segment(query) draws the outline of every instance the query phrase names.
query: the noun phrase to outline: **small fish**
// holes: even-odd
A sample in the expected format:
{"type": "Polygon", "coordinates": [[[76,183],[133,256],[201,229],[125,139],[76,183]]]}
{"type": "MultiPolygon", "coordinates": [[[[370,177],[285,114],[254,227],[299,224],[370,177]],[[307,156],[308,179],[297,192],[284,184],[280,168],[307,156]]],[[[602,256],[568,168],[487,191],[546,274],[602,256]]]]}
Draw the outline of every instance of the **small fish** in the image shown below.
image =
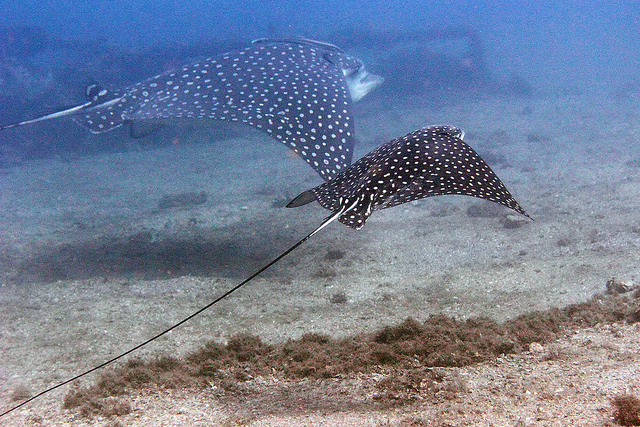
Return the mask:
{"type": "Polygon", "coordinates": [[[486,163],[472,148],[462,141],[463,133],[460,129],[450,126],[431,126],[413,132],[383,145],[369,153],[328,182],[303,193],[291,201],[287,207],[302,206],[315,200],[333,212],[318,227],[249,277],[214,300],[174,325],[123,353],[112,358],[103,363],[39,393],[0,414],[1,417],[49,392],[65,385],[118,360],[173,330],[227,297],[246,284],[305,242],[336,219],[352,228],[360,229],[374,210],[382,209],[425,197],[449,194],[461,194],[473,196],[499,203],[519,213],[529,217],[486,163]]]}
{"type": "Polygon", "coordinates": [[[164,73],[119,91],[112,92],[97,85],[90,85],[86,91],[87,102],[71,108],[23,122],[0,126],[0,130],[71,115],[74,121],[94,133],[105,132],[129,123],[153,119],[188,118],[205,118],[243,122],[262,130],[294,151],[327,181],[350,165],[355,141],[351,105],[383,82],[383,78],[367,72],[362,61],[345,53],[334,45],[301,38],[299,39],[257,40],[249,47],[187,65],[178,70],[164,73]]]}
{"type": "Polygon", "coordinates": [[[528,217],[530,217],[520,206],[486,162],[468,145],[463,141],[464,133],[458,128],[450,126],[430,126],[410,133],[383,145],[369,153],[331,180],[301,194],[289,203],[286,207],[298,207],[317,200],[321,206],[335,213],[342,210],[339,221],[355,229],[360,229],[374,210],[379,210],[426,197],[453,194],[472,196],[498,203],[528,217]]]}

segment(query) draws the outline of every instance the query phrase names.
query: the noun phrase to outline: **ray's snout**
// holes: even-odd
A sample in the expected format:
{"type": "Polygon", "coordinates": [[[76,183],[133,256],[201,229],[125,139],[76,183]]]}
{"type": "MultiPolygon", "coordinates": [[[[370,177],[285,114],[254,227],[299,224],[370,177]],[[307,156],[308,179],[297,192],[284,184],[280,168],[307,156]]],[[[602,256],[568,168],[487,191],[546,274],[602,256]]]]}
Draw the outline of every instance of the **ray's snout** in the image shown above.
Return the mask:
{"type": "Polygon", "coordinates": [[[347,83],[352,100],[356,102],[362,99],[366,95],[384,83],[384,77],[370,73],[363,66],[356,71],[346,76],[347,83]]]}

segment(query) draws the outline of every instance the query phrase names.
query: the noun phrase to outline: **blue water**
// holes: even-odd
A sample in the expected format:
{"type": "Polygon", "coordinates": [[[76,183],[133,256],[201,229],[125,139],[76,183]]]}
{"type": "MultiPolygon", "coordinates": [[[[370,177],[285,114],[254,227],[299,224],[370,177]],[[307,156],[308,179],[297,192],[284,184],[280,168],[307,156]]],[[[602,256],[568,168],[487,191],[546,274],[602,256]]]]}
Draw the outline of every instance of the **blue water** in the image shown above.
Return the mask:
{"type": "MultiPolygon", "coordinates": [[[[623,97],[640,93],[640,1],[545,1],[537,2],[461,1],[398,2],[376,1],[226,1],[115,0],[7,1],[0,2],[0,124],[25,120],[85,101],[82,92],[88,84],[98,82],[115,90],[182,65],[197,56],[217,54],[219,50],[248,45],[254,38],[302,36],[330,42],[340,39],[348,52],[362,58],[370,70],[388,79],[385,85],[365,101],[363,110],[387,112],[417,98],[432,107],[465,97],[534,96],[540,97],[592,93],[594,97],[623,97]],[[382,46],[384,35],[409,34],[455,28],[464,28],[478,36],[483,76],[465,76],[467,39],[436,41],[425,51],[416,52],[415,47],[382,46]],[[357,45],[358,34],[383,34],[369,46],[357,45]]],[[[68,119],[0,133],[0,167],[15,165],[30,159],[125,150],[130,146],[121,136],[95,136],[73,125],[68,119]]],[[[567,130],[581,127],[581,123],[567,123],[567,130]]]]}
{"type": "Polygon", "coordinates": [[[42,27],[47,33],[60,38],[96,39],[127,46],[137,46],[168,42],[189,42],[231,36],[246,39],[275,35],[300,35],[318,37],[347,27],[409,30],[454,25],[468,25],[476,29],[487,43],[487,54],[502,63],[510,63],[513,67],[526,68],[535,76],[537,68],[572,63],[604,68],[621,67],[623,72],[639,69],[640,1],[551,1],[529,2],[473,1],[388,2],[384,1],[274,1],[270,0],[228,1],[113,0],[109,1],[63,0],[5,1],[0,6],[0,25],[34,25],[42,27]]]}
{"type": "MultiPolygon", "coordinates": [[[[459,1],[400,2],[372,1],[215,1],[117,0],[3,1],[0,5],[0,124],[24,120],[84,101],[83,91],[87,84],[97,82],[111,88],[122,88],[190,61],[194,56],[216,54],[207,50],[249,45],[252,38],[302,36],[332,42],[337,38],[347,44],[346,51],[362,58],[371,71],[386,77],[386,83],[356,108],[357,121],[362,116],[404,114],[403,106],[422,102],[432,110],[460,99],[477,100],[502,97],[547,99],[575,95],[605,100],[640,97],[640,1],[497,2],[459,1]],[[466,78],[468,39],[431,42],[428,50],[415,55],[415,47],[383,46],[384,37],[368,46],[356,43],[358,34],[412,34],[450,28],[466,28],[478,37],[485,75],[466,78]]],[[[66,119],[0,132],[0,167],[11,167],[35,158],[70,158],[102,152],[156,147],[173,143],[179,136],[155,138],[154,142],[132,142],[122,132],[92,135],[66,119]]],[[[358,140],[373,146],[421,126],[432,124],[433,116],[410,121],[400,130],[389,130],[378,124],[370,126],[364,121],[358,123],[358,140]]],[[[561,132],[571,134],[584,127],[583,117],[554,117],[562,121],[561,132]]],[[[452,115],[449,123],[464,126],[464,114],[452,115]]],[[[500,129],[471,129],[467,132],[500,133],[500,129]]],[[[520,108],[523,117],[536,109],[528,106],[520,108]]],[[[558,130],[538,130],[545,139],[558,130]]],[[[594,123],[604,120],[595,115],[587,119],[594,123]]]]}
{"type": "MultiPolygon", "coordinates": [[[[123,88],[202,56],[249,44],[254,38],[302,36],[339,44],[387,82],[354,106],[357,137],[356,157],[393,138],[433,123],[458,125],[467,132],[466,140],[484,157],[535,221],[509,227],[504,213],[474,209],[481,202],[467,198],[439,197],[376,212],[361,232],[334,224],[276,267],[269,279],[210,314],[207,325],[187,332],[194,345],[211,338],[210,331],[249,332],[279,340],[311,331],[355,333],[412,316],[420,320],[436,312],[462,317],[477,315],[506,319],[527,311],[578,302],[604,290],[606,279],[615,276],[638,278],[640,177],[640,1],[347,1],[199,0],[0,0],[0,124],[24,120],[84,102],[85,85],[97,82],[114,89],[123,88]],[[476,37],[386,44],[385,36],[454,30],[468,31],[476,37]],[[326,301],[343,290],[349,300],[344,309],[326,301]],[[358,42],[358,33],[383,35],[368,46],[358,42]]],[[[18,385],[35,384],[41,389],[62,378],[49,362],[65,363],[66,372],[78,372],[78,353],[87,365],[101,363],[107,351],[136,344],[153,332],[140,327],[129,334],[130,325],[157,326],[156,311],[168,322],[182,317],[283,251],[318,224],[328,212],[315,205],[293,210],[282,209],[284,202],[321,181],[302,161],[258,131],[234,139],[239,129],[217,129],[209,123],[170,125],[147,139],[131,140],[123,128],[95,136],[66,118],[0,132],[0,300],[1,349],[2,377],[12,379],[0,393],[18,385]],[[204,191],[210,196],[206,204],[164,211],[158,203],[165,195],[204,191]],[[217,282],[191,283],[189,277],[211,274],[217,282]],[[185,282],[146,282],[142,280],[180,276],[185,282]],[[134,317],[125,298],[146,309],[134,317]],[[80,325],[97,336],[73,335],[80,325]],[[119,277],[141,278],[131,286],[119,277]],[[89,283],[74,280],[106,277],[89,283]]]]}

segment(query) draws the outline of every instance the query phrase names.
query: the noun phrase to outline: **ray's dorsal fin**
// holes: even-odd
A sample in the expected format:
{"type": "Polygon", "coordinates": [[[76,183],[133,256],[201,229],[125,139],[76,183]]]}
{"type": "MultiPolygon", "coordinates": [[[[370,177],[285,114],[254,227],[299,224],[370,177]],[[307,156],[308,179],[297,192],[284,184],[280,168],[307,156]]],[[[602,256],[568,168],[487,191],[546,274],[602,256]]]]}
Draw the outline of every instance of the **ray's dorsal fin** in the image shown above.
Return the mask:
{"type": "Polygon", "coordinates": [[[95,102],[104,97],[108,95],[108,90],[104,89],[99,85],[94,83],[87,86],[85,90],[85,97],[88,102],[95,102]]]}

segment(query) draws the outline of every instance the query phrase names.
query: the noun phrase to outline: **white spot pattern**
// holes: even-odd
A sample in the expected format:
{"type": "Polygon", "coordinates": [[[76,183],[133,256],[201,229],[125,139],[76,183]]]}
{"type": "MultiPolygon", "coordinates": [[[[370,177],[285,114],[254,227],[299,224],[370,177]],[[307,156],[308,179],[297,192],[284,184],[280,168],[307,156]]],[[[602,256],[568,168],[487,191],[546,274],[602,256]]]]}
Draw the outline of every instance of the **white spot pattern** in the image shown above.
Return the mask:
{"type": "Polygon", "coordinates": [[[119,126],[130,120],[167,118],[208,118],[243,122],[263,130],[276,139],[286,144],[315,169],[326,181],[351,164],[354,132],[349,91],[342,69],[361,67],[360,61],[341,52],[331,51],[329,55],[321,46],[288,42],[266,42],[185,66],[174,72],[165,73],[139,83],[123,91],[120,100],[103,108],[99,104],[75,120],[94,132],[103,132],[119,126]]]}
{"type": "MultiPolygon", "coordinates": [[[[450,126],[430,126],[405,135],[381,146],[366,155],[328,182],[309,190],[321,206],[334,212],[357,201],[356,207],[343,214],[338,220],[357,230],[363,226],[373,210],[379,210],[426,197],[453,194],[472,196],[498,203],[524,215],[528,216],[485,161],[468,145],[461,138],[463,134],[460,129],[450,126]]],[[[291,206],[298,206],[314,200],[304,193],[292,202],[291,206]],[[296,204],[295,200],[305,200],[296,204]]]]}

